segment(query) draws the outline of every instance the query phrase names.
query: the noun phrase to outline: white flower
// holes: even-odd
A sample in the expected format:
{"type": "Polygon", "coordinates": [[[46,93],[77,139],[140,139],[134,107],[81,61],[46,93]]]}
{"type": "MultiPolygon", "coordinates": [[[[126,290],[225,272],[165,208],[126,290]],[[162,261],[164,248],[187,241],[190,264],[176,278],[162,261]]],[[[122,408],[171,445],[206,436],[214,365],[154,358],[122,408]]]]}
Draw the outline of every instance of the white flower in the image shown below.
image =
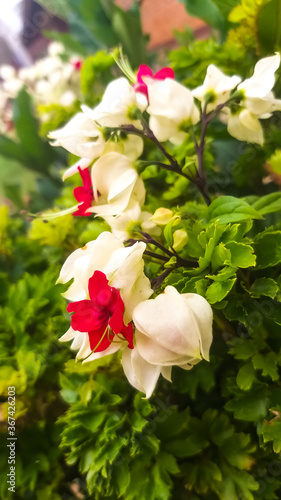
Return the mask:
{"type": "Polygon", "coordinates": [[[192,91],[193,96],[202,102],[208,97],[210,101],[207,108],[208,113],[210,111],[220,104],[224,103],[228,99],[230,95],[230,91],[234,88],[241,82],[241,78],[238,76],[227,76],[219,69],[213,64],[208,66],[206,76],[202,86],[198,87],[192,91]]]}
{"type": "Polygon", "coordinates": [[[147,362],[140,354],[136,345],[133,350],[125,349],[122,354],[122,365],[126,376],[131,385],[141,392],[145,394],[147,399],[151,396],[154,390],[160,374],[170,381],[171,381],[171,367],[156,365],[147,362]]]}
{"type": "Polygon", "coordinates": [[[79,161],[66,170],[63,177],[65,179],[78,172],[78,166],[82,169],[88,167],[93,160],[104,154],[115,151],[125,155],[132,161],[136,160],[141,155],[143,148],[143,142],[141,138],[133,135],[129,135],[115,142],[110,140],[106,142],[101,129],[97,124],[95,120],[91,118],[91,110],[84,106],[84,112],[77,113],[65,126],[49,133],[49,138],[53,140],[52,145],[62,147],[74,155],[82,157],[79,161]]]}
{"type": "Polygon", "coordinates": [[[145,188],[142,180],[138,175],[131,161],[125,156],[115,152],[111,152],[99,158],[92,168],[92,182],[94,197],[94,201],[92,207],[86,212],[92,212],[101,216],[116,215],[126,210],[130,202],[136,202],[143,205],[145,197],[145,188]]]}
{"type": "Polygon", "coordinates": [[[144,77],[145,83],[147,84],[149,100],[149,106],[147,111],[150,115],[150,119],[149,124],[152,131],[160,142],[168,140],[178,145],[182,143],[186,135],[185,129],[190,125],[198,122],[200,118],[199,109],[195,106],[192,94],[187,88],[172,79],[168,78],[164,80],[156,80],[144,77]]]}
{"type": "Polygon", "coordinates": [[[82,105],[83,110],[88,109],[88,113],[91,112],[91,118],[97,121],[100,125],[108,127],[117,127],[128,124],[133,124],[140,129],[140,122],[134,116],[135,110],[139,108],[140,112],[145,110],[147,106],[147,99],[143,94],[137,93],[126,78],[122,77],[111,82],[107,87],[103,96],[102,100],[98,106],[92,110],[82,105]]]}
{"type": "Polygon", "coordinates": [[[125,349],[123,356],[123,367],[126,375],[132,385],[146,393],[146,397],[150,396],[161,372],[169,380],[171,367],[177,365],[184,369],[189,369],[203,358],[209,360],[209,351],[212,340],[212,309],[204,298],[196,294],[180,294],[173,286],[167,286],[164,293],[153,299],[142,302],[133,310],[133,320],[136,327],[134,352],[125,349]]]}
{"type": "Polygon", "coordinates": [[[264,141],[263,130],[258,118],[255,114],[244,108],[240,111],[233,113],[229,110],[227,110],[227,129],[230,135],[238,140],[252,143],[256,143],[262,145],[264,141]]]}
{"type": "Polygon", "coordinates": [[[67,90],[61,95],[59,103],[62,106],[66,107],[70,106],[74,103],[77,98],[75,94],[72,90],[67,90]]]}
{"type": "Polygon", "coordinates": [[[4,64],[0,66],[0,78],[4,80],[9,80],[15,78],[16,78],[16,70],[13,66],[4,64]]]}
{"type": "Polygon", "coordinates": [[[238,90],[241,91],[244,97],[242,104],[244,107],[261,118],[268,118],[273,111],[281,109],[281,100],[275,99],[274,95],[271,91],[275,82],[275,73],[280,64],[280,54],[275,54],[274,56],[268,57],[261,60],[257,63],[254,69],[254,73],[252,77],[244,81],[238,86],[238,90]]]}
{"type": "Polygon", "coordinates": [[[245,97],[250,99],[254,98],[265,98],[269,94],[273,87],[275,82],[275,73],[278,68],[280,64],[280,54],[277,53],[273,56],[268,57],[260,60],[255,66],[253,75],[251,78],[247,79],[238,85],[238,89],[244,93],[245,97]]]}
{"type": "MultiPolygon", "coordinates": [[[[125,307],[124,314],[124,323],[127,324],[132,320],[132,313],[136,306],[142,301],[146,300],[153,292],[150,286],[150,282],[143,272],[144,263],[142,258],[146,245],[142,242],[138,242],[130,247],[124,247],[123,243],[109,232],[103,232],[95,241],[91,241],[84,247],[73,252],[67,259],[62,268],[59,276],[58,283],[67,283],[69,280],[74,279],[73,283],[63,295],[69,300],[75,302],[82,301],[89,298],[89,292],[88,287],[90,279],[97,270],[103,272],[109,282],[109,286],[118,289],[125,307]]],[[[114,352],[119,349],[122,344],[121,342],[112,343],[106,350],[99,352],[92,352],[90,346],[88,332],[75,331],[71,327],[60,340],[65,341],[74,339],[71,348],[80,350],[77,355],[79,359],[87,357],[87,361],[89,361],[114,352]]]]}
{"type": "Polygon", "coordinates": [[[275,82],[275,73],[279,66],[280,62],[280,54],[275,54],[274,56],[268,57],[261,60],[257,63],[254,69],[254,73],[252,77],[242,82],[238,85],[237,90],[241,92],[242,97],[239,111],[233,110],[227,111],[228,131],[232,136],[239,140],[255,143],[263,145],[263,131],[259,119],[264,119],[269,118],[274,111],[281,110],[281,100],[275,99],[274,95],[271,91],[275,82]]]}
{"type": "Polygon", "coordinates": [[[64,53],[65,51],[64,45],[59,42],[51,42],[48,46],[48,52],[49,56],[53,57],[64,53]]]}
{"type": "Polygon", "coordinates": [[[4,81],[3,81],[2,85],[3,89],[7,94],[8,97],[11,98],[15,98],[23,86],[23,82],[19,79],[15,77],[15,78],[8,79],[4,81]]]}
{"type": "MultiPolygon", "coordinates": [[[[134,161],[142,154],[143,150],[143,140],[139,137],[135,135],[127,134],[129,135],[124,134],[121,136],[117,134],[112,139],[107,141],[105,147],[103,154],[115,151],[125,155],[131,160],[134,161]]],[[[92,111],[88,106],[82,105],[81,107],[86,116],[95,123],[100,123],[104,124],[104,116],[103,112],[96,112],[100,105],[92,111]]],[[[111,113],[109,117],[112,117],[111,113]]],[[[106,117],[105,119],[106,123],[107,121],[106,117]]]]}
{"type": "Polygon", "coordinates": [[[120,214],[114,217],[112,216],[104,217],[105,221],[111,226],[112,233],[122,241],[124,241],[132,236],[130,231],[133,226],[139,226],[141,230],[148,233],[152,235],[161,235],[161,230],[150,219],[152,216],[152,214],[147,212],[142,212],[139,203],[131,202],[128,206],[126,210],[120,214]]]}
{"type": "Polygon", "coordinates": [[[93,120],[92,120],[84,113],[80,112],[73,117],[64,127],[49,133],[49,137],[55,141],[51,144],[54,146],[61,146],[74,155],[85,158],[94,159],[101,155],[104,149],[105,143],[100,129],[93,120]]]}

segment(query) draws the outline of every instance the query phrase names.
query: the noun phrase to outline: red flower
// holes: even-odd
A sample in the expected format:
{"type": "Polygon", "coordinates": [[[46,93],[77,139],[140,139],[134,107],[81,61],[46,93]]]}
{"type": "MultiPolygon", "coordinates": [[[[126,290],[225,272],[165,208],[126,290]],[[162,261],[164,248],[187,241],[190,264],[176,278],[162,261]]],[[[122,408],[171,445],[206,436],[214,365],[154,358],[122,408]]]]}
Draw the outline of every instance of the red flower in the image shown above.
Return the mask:
{"type": "Polygon", "coordinates": [[[73,192],[74,196],[79,203],[79,206],[77,211],[72,214],[78,216],[88,216],[92,213],[86,213],[87,209],[91,207],[91,204],[94,198],[91,179],[90,173],[88,168],[82,170],[79,166],[78,169],[79,173],[83,182],[83,186],[76,187],[73,192]]]}
{"type": "Polygon", "coordinates": [[[143,81],[143,77],[146,76],[150,77],[157,80],[163,80],[167,78],[171,78],[174,79],[174,72],[171,68],[167,67],[163,68],[159,71],[153,76],[153,72],[152,72],[151,68],[145,65],[140,65],[137,75],[137,82],[134,86],[135,91],[143,93],[148,97],[148,93],[147,86],[143,81]]]}
{"type": "Polygon", "coordinates": [[[89,280],[88,288],[90,299],[71,303],[67,307],[67,312],[74,312],[71,318],[71,326],[74,330],[82,332],[88,332],[90,347],[92,351],[98,352],[106,350],[114,339],[115,335],[120,334],[128,343],[128,348],[133,349],[133,328],[131,323],[127,326],[123,323],[124,304],[121,298],[119,290],[108,285],[108,281],[104,273],[100,271],[95,271],[93,275],[89,280]]]}
{"type": "Polygon", "coordinates": [[[77,71],[80,71],[82,67],[83,63],[83,61],[78,59],[76,60],[71,61],[73,66],[75,67],[73,68],[77,71]]]}

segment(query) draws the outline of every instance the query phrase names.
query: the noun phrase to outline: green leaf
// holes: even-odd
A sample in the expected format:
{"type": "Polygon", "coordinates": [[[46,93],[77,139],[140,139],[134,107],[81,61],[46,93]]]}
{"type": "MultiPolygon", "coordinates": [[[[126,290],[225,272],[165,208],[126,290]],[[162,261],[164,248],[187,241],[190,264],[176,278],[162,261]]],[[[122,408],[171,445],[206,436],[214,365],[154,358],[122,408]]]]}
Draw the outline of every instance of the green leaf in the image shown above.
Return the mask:
{"type": "Polygon", "coordinates": [[[255,253],[257,257],[257,268],[261,269],[273,266],[281,262],[281,231],[275,231],[271,232],[266,232],[262,233],[257,236],[253,245],[255,253]]]}
{"type": "Polygon", "coordinates": [[[249,391],[247,393],[228,401],[225,406],[226,410],[234,413],[234,417],[240,420],[251,421],[255,422],[265,417],[267,413],[270,403],[265,391],[263,388],[249,391]]]}
{"type": "Polygon", "coordinates": [[[259,351],[265,347],[265,342],[261,339],[255,340],[257,339],[240,338],[236,337],[231,343],[230,353],[233,354],[236,359],[243,360],[247,360],[251,358],[255,352],[259,351]]]}
{"type": "Polygon", "coordinates": [[[53,148],[39,136],[38,129],[38,124],[33,114],[31,98],[25,89],[21,89],[17,96],[13,102],[13,119],[18,136],[21,142],[21,146],[28,158],[28,168],[45,173],[47,168],[55,159],[55,153],[53,148]]]}
{"type": "Polygon", "coordinates": [[[203,360],[191,369],[193,370],[183,371],[180,369],[174,369],[173,378],[173,383],[175,383],[178,391],[181,393],[188,393],[190,396],[194,401],[199,390],[200,389],[206,393],[207,393],[215,386],[214,370],[212,366],[209,362],[203,360]]]}
{"type": "Polygon", "coordinates": [[[213,224],[207,229],[201,232],[198,236],[198,242],[205,251],[204,256],[199,258],[199,267],[202,271],[206,269],[210,263],[213,256],[213,253],[218,242],[220,238],[223,233],[224,229],[216,224],[213,224]]]}
{"type": "Polygon", "coordinates": [[[281,192],[277,192],[262,197],[260,198],[251,205],[252,207],[253,208],[263,215],[276,212],[281,210],[281,192]]]}
{"type": "Polygon", "coordinates": [[[191,16],[197,17],[205,21],[206,23],[224,33],[227,31],[228,23],[217,6],[213,0],[204,0],[204,4],[201,0],[181,0],[185,5],[186,9],[191,16]]]}
{"type": "Polygon", "coordinates": [[[83,60],[83,64],[81,70],[81,86],[83,94],[87,95],[93,92],[93,86],[97,79],[101,74],[104,71],[110,68],[114,64],[114,60],[111,54],[107,54],[106,51],[98,51],[94,56],[90,56],[83,60]]]}
{"type": "Polygon", "coordinates": [[[224,481],[217,484],[215,489],[217,492],[220,500],[254,500],[254,497],[251,491],[255,491],[259,489],[259,483],[254,479],[253,475],[248,473],[245,471],[238,470],[232,467],[223,466],[222,469],[224,473],[224,481]]]}
{"type": "Polygon", "coordinates": [[[265,278],[260,278],[255,280],[251,287],[249,291],[250,291],[251,296],[257,298],[261,296],[268,296],[274,299],[277,294],[279,290],[279,288],[275,281],[273,279],[264,277],[265,278]]]}
{"type": "Polygon", "coordinates": [[[28,156],[23,149],[20,144],[2,135],[0,135],[0,154],[4,156],[5,157],[13,159],[18,161],[26,166],[28,166],[28,156]]]}
{"type": "Polygon", "coordinates": [[[252,363],[248,363],[244,365],[239,369],[236,379],[237,385],[244,391],[248,391],[252,386],[253,382],[256,380],[255,373],[252,363]]]}
{"type": "Polygon", "coordinates": [[[226,248],[225,244],[221,242],[220,244],[215,247],[211,260],[212,267],[213,271],[215,271],[219,268],[224,266],[226,264],[231,264],[231,254],[230,249],[226,248]]]}
{"type": "Polygon", "coordinates": [[[208,446],[208,441],[204,437],[197,434],[179,438],[180,439],[174,439],[167,443],[166,442],[165,448],[168,452],[173,454],[174,456],[182,458],[183,457],[190,457],[196,455],[202,451],[202,450],[208,446]]]}
{"type": "Polygon", "coordinates": [[[256,260],[256,256],[253,254],[254,250],[251,246],[242,243],[238,243],[234,241],[226,243],[226,248],[230,250],[231,254],[231,264],[233,267],[246,268],[250,267],[255,266],[256,260]]]}
{"type": "Polygon", "coordinates": [[[224,224],[232,222],[249,221],[247,220],[257,219],[259,220],[263,218],[261,214],[260,214],[255,210],[247,203],[243,200],[230,196],[221,196],[213,201],[208,208],[208,212],[207,216],[209,222],[213,222],[218,221],[219,224],[224,224]]]}
{"type": "Polygon", "coordinates": [[[112,27],[123,47],[133,67],[136,68],[146,60],[146,40],[143,33],[139,14],[137,17],[130,12],[122,9],[115,5],[112,17],[112,27]]]}
{"type": "Polygon", "coordinates": [[[271,377],[272,380],[275,381],[279,379],[278,368],[277,363],[278,365],[278,355],[272,352],[269,353],[265,355],[258,353],[254,355],[252,359],[253,367],[257,370],[262,370],[262,375],[271,377]]]}
{"type": "Polygon", "coordinates": [[[41,4],[44,8],[51,12],[55,15],[63,19],[65,19],[68,12],[68,1],[66,0],[60,0],[60,3],[55,0],[38,0],[37,4],[38,3],[41,4]]]}
{"type": "Polygon", "coordinates": [[[236,269],[231,267],[224,267],[217,273],[219,274],[206,275],[206,278],[212,279],[214,281],[224,282],[230,278],[234,278],[236,275],[236,269]]]}
{"type": "Polygon", "coordinates": [[[122,497],[125,493],[129,485],[130,481],[130,473],[128,465],[126,462],[123,462],[121,467],[118,468],[118,470],[114,469],[113,474],[113,479],[115,479],[118,493],[119,497],[122,497]]]}
{"type": "Polygon", "coordinates": [[[206,297],[207,301],[211,304],[214,304],[223,300],[231,290],[233,286],[236,281],[236,277],[232,279],[228,279],[227,281],[217,281],[211,284],[208,288],[206,293],[206,297]]]}
{"type": "Polygon", "coordinates": [[[249,435],[242,433],[235,433],[235,434],[226,439],[220,448],[222,453],[229,464],[240,469],[250,469],[254,462],[254,460],[247,451],[249,451],[250,437],[249,435]]]}
{"type": "Polygon", "coordinates": [[[84,47],[79,41],[72,37],[70,33],[61,33],[57,31],[45,30],[43,32],[44,37],[45,37],[49,39],[57,41],[63,44],[65,48],[66,51],[72,54],[79,54],[83,56],[87,56],[87,52],[84,47]]]}
{"type": "Polygon", "coordinates": [[[262,6],[259,12],[257,20],[257,26],[258,30],[257,34],[259,41],[259,45],[264,55],[272,54],[280,47],[281,41],[280,23],[281,7],[281,0],[271,0],[271,1],[262,6]]]}
{"type": "Polygon", "coordinates": [[[263,423],[261,432],[263,436],[264,442],[273,441],[273,449],[275,453],[280,453],[281,451],[281,415],[279,410],[273,412],[278,415],[271,420],[272,421],[264,421],[263,423]]]}
{"type": "Polygon", "coordinates": [[[222,472],[219,468],[216,463],[204,457],[200,462],[196,461],[184,463],[182,468],[185,476],[193,491],[195,491],[199,494],[205,494],[213,490],[214,484],[219,484],[223,481],[223,477],[222,472]]]}

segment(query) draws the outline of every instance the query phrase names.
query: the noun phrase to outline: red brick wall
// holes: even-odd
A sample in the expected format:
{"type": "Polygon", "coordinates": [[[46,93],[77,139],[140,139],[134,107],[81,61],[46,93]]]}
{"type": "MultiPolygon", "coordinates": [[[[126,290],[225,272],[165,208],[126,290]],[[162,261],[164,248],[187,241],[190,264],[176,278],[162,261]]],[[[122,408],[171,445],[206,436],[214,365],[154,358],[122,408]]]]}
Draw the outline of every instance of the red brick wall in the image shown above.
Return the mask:
{"type": "MultiPolygon", "coordinates": [[[[144,32],[150,35],[150,41],[149,48],[155,48],[164,45],[170,45],[174,40],[173,31],[175,30],[183,31],[187,25],[192,28],[195,33],[200,33],[205,31],[205,24],[199,19],[189,16],[185,10],[184,5],[175,0],[143,0],[140,2],[141,6],[141,11],[142,23],[144,32]]],[[[128,9],[132,3],[132,0],[115,0],[116,4],[125,9],[128,9]]]]}

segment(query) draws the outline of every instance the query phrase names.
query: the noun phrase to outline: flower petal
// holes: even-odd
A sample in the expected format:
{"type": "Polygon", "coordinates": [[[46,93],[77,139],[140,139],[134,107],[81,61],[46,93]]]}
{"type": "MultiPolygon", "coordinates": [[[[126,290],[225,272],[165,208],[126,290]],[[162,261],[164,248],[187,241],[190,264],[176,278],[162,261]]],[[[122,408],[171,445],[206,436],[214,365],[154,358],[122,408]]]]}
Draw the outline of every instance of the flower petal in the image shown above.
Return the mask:
{"type": "Polygon", "coordinates": [[[122,358],[122,363],[125,374],[129,381],[131,385],[140,391],[146,393],[146,398],[149,398],[153,392],[160,374],[160,366],[151,365],[144,360],[136,348],[131,350],[127,348],[123,351],[122,358]]]}

